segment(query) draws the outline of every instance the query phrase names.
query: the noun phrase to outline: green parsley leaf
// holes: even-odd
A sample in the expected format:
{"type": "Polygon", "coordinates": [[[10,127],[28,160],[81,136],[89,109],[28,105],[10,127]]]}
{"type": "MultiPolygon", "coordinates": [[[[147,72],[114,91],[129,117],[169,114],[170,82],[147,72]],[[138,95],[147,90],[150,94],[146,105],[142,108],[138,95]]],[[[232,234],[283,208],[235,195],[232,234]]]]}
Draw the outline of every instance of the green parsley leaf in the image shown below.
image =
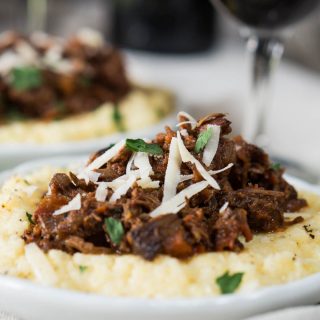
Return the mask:
{"type": "Polygon", "coordinates": [[[212,127],[208,127],[205,131],[201,132],[198,137],[196,143],[194,150],[197,153],[201,152],[204,148],[208,142],[211,137],[213,133],[212,127]]]}
{"type": "Polygon", "coordinates": [[[27,218],[29,222],[29,223],[34,225],[35,223],[33,219],[32,214],[31,214],[27,212],[26,213],[27,218]]]}
{"type": "Polygon", "coordinates": [[[228,273],[230,272],[228,271],[227,270],[224,274],[216,279],[216,282],[219,287],[222,294],[226,294],[233,293],[239,286],[242,280],[244,273],[236,273],[232,275],[228,273]]]}
{"type": "Polygon", "coordinates": [[[42,82],[42,75],[40,70],[36,68],[32,67],[21,67],[19,68],[15,68],[11,70],[11,85],[17,90],[22,91],[37,88],[41,86],[42,82]]]}
{"type": "Polygon", "coordinates": [[[26,120],[26,116],[21,113],[18,109],[13,106],[10,106],[8,110],[7,110],[5,115],[6,119],[10,122],[26,120]]]}
{"type": "Polygon", "coordinates": [[[113,147],[113,146],[116,144],[113,143],[109,144],[107,148],[104,150],[106,151],[113,147]]]}
{"type": "Polygon", "coordinates": [[[83,265],[79,265],[79,269],[81,273],[85,272],[88,268],[88,267],[83,265]]]}
{"type": "Polygon", "coordinates": [[[92,79],[87,75],[83,75],[78,78],[79,84],[83,87],[89,87],[92,83],[92,79]]]}
{"type": "Polygon", "coordinates": [[[126,145],[127,149],[128,149],[135,152],[143,152],[151,154],[159,155],[163,153],[163,151],[159,145],[154,143],[149,143],[151,144],[146,143],[144,140],[140,139],[126,139],[126,145]]]}
{"type": "Polygon", "coordinates": [[[166,114],[165,110],[163,110],[163,109],[159,107],[160,108],[155,109],[155,112],[158,119],[160,119],[164,118],[166,114]]]}
{"type": "Polygon", "coordinates": [[[121,221],[118,220],[111,217],[104,219],[105,227],[105,228],[111,240],[114,244],[119,245],[124,235],[124,229],[122,224],[121,221]]]}
{"type": "Polygon", "coordinates": [[[118,130],[122,132],[126,130],[125,129],[123,122],[123,119],[121,114],[117,105],[115,105],[113,111],[113,121],[114,121],[116,126],[118,130]]]}
{"type": "Polygon", "coordinates": [[[60,100],[56,102],[55,106],[57,110],[60,113],[58,114],[62,114],[66,112],[67,111],[65,103],[62,101],[60,100]]]}
{"type": "Polygon", "coordinates": [[[281,164],[276,162],[274,164],[273,162],[270,166],[270,168],[276,171],[280,170],[281,168],[281,164]]]}

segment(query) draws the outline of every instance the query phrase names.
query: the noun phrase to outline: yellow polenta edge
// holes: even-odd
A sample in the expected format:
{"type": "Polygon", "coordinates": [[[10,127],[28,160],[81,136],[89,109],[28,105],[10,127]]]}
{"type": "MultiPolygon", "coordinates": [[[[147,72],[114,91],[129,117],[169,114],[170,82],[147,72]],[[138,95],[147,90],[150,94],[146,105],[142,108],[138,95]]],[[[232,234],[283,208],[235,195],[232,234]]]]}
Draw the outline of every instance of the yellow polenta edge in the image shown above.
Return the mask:
{"type": "Polygon", "coordinates": [[[314,194],[302,192],[301,195],[307,199],[310,206],[299,214],[305,218],[305,222],[289,227],[286,231],[269,234],[255,235],[253,240],[245,245],[245,250],[239,254],[231,252],[208,253],[202,254],[185,261],[165,256],[161,256],[151,263],[137,256],[131,255],[118,256],[114,255],[87,255],[78,253],[72,256],[58,250],[52,250],[46,254],[33,244],[26,246],[21,236],[29,223],[25,212],[33,212],[43,193],[47,191],[50,178],[56,172],[63,172],[59,168],[45,167],[36,172],[23,176],[15,176],[5,182],[0,192],[0,273],[27,279],[40,283],[57,287],[102,294],[107,296],[158,297],[194,297],[215,296],[220,294],[215,279],[226,271],[235,272],[244,272],[244,277],[237,292],[246,292],[255,290],[261,287],[288,282],[305,277],[320,271],[320,197],[314,194]],[[312,232],[314,239],[304,229],[305,224],[312,232]]]}

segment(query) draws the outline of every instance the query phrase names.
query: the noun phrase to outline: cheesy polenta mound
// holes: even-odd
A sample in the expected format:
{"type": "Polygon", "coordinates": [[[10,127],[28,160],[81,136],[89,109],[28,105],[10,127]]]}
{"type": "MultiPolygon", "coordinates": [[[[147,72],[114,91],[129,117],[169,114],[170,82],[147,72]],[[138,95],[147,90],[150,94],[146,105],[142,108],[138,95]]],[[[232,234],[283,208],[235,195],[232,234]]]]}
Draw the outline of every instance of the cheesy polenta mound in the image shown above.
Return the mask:
{"type": "MultiPolygon", "coordinates": [[[[27,279],[43,284],[64,288],[113,296],[156,297],[192,297],[215,296],[221,293],[215,280],[227,271],[245,273],[237,292],[251,291],[261,287],[285,283],[302,278],[320,271],[320,196],[307,193],[300,194],[309,202],[309,207],[298,214],[304,218],[303,222],[290,226],[284,231],[255,235],[252,241],[248,242],[242,252],[217,252],[200,254],[187,260],[183,260],[161,255],[151,262],[134,255],[90,255],[77,253],[73,255],[57,250],[51,250],[46,254],[33,243],[27,246],[21,237],[31,221],[27,214],[33,212],[48,187],[48,182],[54,173],[60,171],[59,168],[47,167],[25,176],[16,176],[9,179],[3,186],[0,193],[0,273],[27,279]]],[[[290,217],[296,214],[289,213],[290,217]]]]}
{"type": "Polygon", "coordinates": [[[97,138],[113,134],[122,131],[140,130],[152,126],[170,114],[174,108],[174,100],[172,95],[168,92],[164,90],[149,88],[139,88],[137,87],[129,93],[126,97],[122,99],[118,106],[118,114],[115,113],[115,105],[112,103],[107,103],[92,111],[78,115],[73,115],[58,121],[29,120],[12,122],[4,125],[0,125],[0,143],[31,143],[44,144],[71,141],[77,141],[97,138]]]}

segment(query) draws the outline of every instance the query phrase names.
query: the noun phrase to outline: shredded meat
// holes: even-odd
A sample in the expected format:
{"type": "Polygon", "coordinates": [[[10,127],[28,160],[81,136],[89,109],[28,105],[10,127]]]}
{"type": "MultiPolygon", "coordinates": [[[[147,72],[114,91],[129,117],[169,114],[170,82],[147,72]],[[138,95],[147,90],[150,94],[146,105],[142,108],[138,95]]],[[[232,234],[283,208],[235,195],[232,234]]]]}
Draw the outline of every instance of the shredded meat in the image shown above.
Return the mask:
{"type": "MultiPolygon", "coordinates": [[[[227,138],[231,130],[230,123],[222,114],[213,114],[199,121],[197,127],[192,130],[189,124],[182,125],[188,134],[183,136],[184,143],[189,151],[201,162],[203,154],[193,151],[200,132],[205,131],[208,124],[221,125],[221,134],[216,155],[206,170],[218,170],[233,162],[234,166],[214,176],[221,190],[215,189],[209,186],[186,201],[186,205],[177,213],[170,212],[153,218],[149,213],[161,205],[163,194],[163,184],[168,162],[170,142],[177,134],[167,127],[164,133],[159,133],[152,142],[158,144],[163,151],[162,155],[148,155],[152,169],[151,179],[160,181],[159,188],[143,188],[136,183],[119,199],[114,202],[109,202],[113,192],[110,188],[106,201],[97,201],[95,195],[97,184],[91,182],[87,183],[72,173],[66,174],[59,173],[53,176],[49,185],[51,193],[44,195],[33,215],[33,222],[23,236],[26,242],[35,242],[45,251],[55,248],[71,253],[79,252],[98,254],[102,253],[131,254],[139,255],[148,260],[152,260],[161,254],[168,255],[181,259],[205,252],[229,250],[238,252],[244,248],[243,240],[250,241],[258,232],[277,232],[295,223],[299,223],[304,219],[300,217],[285,222],[284,212],[297,211],[307,205],[306,200],[298,198],[296,190],[284,180],[282,168],[275,168],[271,165],[268,155],[261,149],[244,141],[241,137],[227,138]],[[73,199],[77,194],[81,194],[81,209],[72,211],[59,215],[53,215],[53,212],[73,199]],[[106,223],[112,217],[122,228],[121,239],[116,242],[108,230],[106,223]]],[[[110,182],[126,173],[127,164],[133,153],[129,149],[123,148],[114,158],[95,171],[100,173],[99,182],[110,182]]],[[[204,179],[192,163],[182,163],[180,170],[182,175],[191,175],[191,179],[180,182],[177,187],[178,192],[204,179]]],[[[107,148],[92,155],[89,160],[89,164],[105,152],[107,148]]]]}
{"type": "Polygon", "coordinates": [[[247,217],[247,212],[243,209],[238,209],[232,210],[228,208],[223,212],[221,213],[214,226],[215,250],[219,251],[228,250],[232,250],[237,251],[243,247],[238,238],[241,234],[245,237],[246,241],[250,241],[252,238],[252,233],[248,224],[247,217]]]}

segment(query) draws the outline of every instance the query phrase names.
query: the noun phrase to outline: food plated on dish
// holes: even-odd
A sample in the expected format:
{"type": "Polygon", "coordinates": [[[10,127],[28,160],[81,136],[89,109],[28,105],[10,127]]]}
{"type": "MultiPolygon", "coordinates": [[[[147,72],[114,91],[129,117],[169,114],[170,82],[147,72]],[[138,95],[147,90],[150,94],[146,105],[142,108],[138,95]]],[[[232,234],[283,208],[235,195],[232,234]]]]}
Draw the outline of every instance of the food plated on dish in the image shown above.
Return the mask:
{"type": "Polygon", "coordinates": [[[102,37],[99,33],[85,29],[68,39],[64,40],[40,33],[34,33],[29,38],[13,32],[6,32],[1,35],[0,42],[0,92],[1,96],[0,111],[0,143],[32,143],[40,145],[99,138],[119,132],[131,131],[152,126],[170,114],[174,104],[172,95],[165,90],[132,84],[128,78],[122,57],[119,51],[104,42],[102,37]]]}
{"type": "Polygon", "coordinates": [[[211,297],[223,294],[251,292],[262,287],[286,283],[303,278],[319,271],[319,196],[309,193],[297,194],[296,189],[283,178],[283,169],[277,164],[271,163],[266,153],[258,147],[247,143],[240,137],[228,138],[231,131],[230,123],[223,114],[214,114],[197,121],[181,111],[177,131],[168,128],[153,139],[124,139],[92,155],[86,165],[75,169],[67,166],[43,167],[25,174],[12,176],[3,185],[0,195],[0,273],[52,286],[111,296],[152,298],[211,297]]]}

